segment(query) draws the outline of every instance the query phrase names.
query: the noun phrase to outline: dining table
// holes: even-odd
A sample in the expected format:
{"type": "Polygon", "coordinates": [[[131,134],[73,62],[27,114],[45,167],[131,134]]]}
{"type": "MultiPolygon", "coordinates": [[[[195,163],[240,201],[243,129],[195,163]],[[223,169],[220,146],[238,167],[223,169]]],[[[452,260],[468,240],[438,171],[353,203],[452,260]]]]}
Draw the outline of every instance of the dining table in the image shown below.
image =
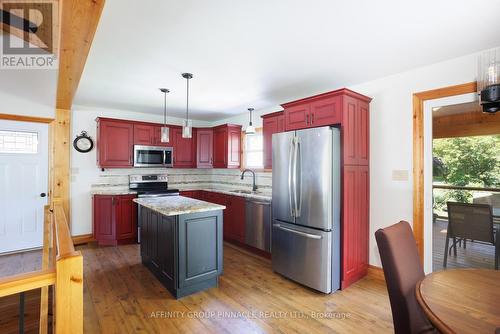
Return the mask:
{"type": "Polygon", "coordinates": [[[442,333],[475,333],[500,333],[500,271],[484,269],[450,269],[434,272],[426,276],[416,284],[416,299],[430,322],[442,333]]]}

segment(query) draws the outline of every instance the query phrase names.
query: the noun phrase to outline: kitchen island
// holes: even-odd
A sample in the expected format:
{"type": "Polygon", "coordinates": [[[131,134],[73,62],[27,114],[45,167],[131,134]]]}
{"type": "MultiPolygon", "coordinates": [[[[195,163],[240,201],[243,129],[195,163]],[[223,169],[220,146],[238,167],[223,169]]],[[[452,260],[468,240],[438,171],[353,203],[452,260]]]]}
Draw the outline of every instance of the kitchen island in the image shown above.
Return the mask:
{"type": "Polygon", "coordinates": [[[140,228],[140,249],[142,262],[177,299],[187,295],[213,287],[218,286],[218,278],[223,268],[222,257],[223,251],[223,213],[225,206],[180,196],[167,196],[152,198],[139,198],[133,199],[138,205],[138,221],[140,228]]]}

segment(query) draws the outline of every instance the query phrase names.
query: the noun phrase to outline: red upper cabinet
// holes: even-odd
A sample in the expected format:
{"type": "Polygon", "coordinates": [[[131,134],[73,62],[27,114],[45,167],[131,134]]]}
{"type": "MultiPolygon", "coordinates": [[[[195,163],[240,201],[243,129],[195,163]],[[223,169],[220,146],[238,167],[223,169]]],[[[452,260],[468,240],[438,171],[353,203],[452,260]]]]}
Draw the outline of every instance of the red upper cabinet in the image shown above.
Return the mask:
{"type": "Polygon", "coordinates": [[[213,128],[213,168],[240,168],[241,140],[241,125],[236,125],[227,124],[219,126],[213,128]]]}
{"type": "Polygon", "coordinates": [[[214,141],[213,136],[213,129],[209,128],[198,128],[197,131],[197,137],[196,135],[197,140],[196,167],[199,168],[213,168],[213,145],[214,141]]]}
{"type": "Polygon", "coordinates": [[[193,129],[193,133],[192,138],[182,138],[182,127],[174,127],[169,131],[171,131],[173,140],[173,155],[174,159],[173,162],[175,168],[191,168],[196,167],[196,129],[193,129]]]}
{"type": "Polygon", "coordinates": [[[272,135],[284,131],[284,116],[283,112],[278,112],[270,114],[263,115],[263,139],[264,169],[272,169],[272,135]]]}
{"type": "Polygon", "coordinates": [[[100,168],[112,168],[129,167],[133,166],[133,158],[134,126],[132,122],[120,120],[101,118],[97,118],[97,163],[100,168]]]}
{"type": "Polygon", "coordinates": [[[154,145],[155,143],[155,126],[153,125],[141,124],[134,124],[134,145],[154,145]]]}
{"type": "Polygon", "coordinates": [[[307,102],[306,104],[302,104],[286,107],[284,115],[285,119],[285,127],[286,131],[302,129],[309,127],[310,117],[310,106],[307,102]]]}
{"type": "Polygon", "coordinates": [[[343,118],[342,125],[343,157],[343,163],[346,165],[369,165],[369,109],[368,102],[348,96],[343,97],[343,118]]]}
{"type": "Polygon", "coordinates": [[[310,126],[316,127],[337,124],[341,123],[342,101],[342,97],[340,95],[332,97],[318,100],[311,103],[310,108],[310,126]]]}

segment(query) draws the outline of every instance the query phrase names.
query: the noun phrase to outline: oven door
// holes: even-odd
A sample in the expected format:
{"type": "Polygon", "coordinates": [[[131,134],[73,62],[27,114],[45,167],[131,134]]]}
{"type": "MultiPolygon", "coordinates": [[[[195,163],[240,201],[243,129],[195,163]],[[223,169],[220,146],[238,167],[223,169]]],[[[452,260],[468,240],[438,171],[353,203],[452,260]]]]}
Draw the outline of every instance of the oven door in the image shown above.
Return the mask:
{"type": "Polygon", "coordinates": [[[134,167],[158,167],[165,166],[165,148],[152,146],[134,145],[134,167]]]}

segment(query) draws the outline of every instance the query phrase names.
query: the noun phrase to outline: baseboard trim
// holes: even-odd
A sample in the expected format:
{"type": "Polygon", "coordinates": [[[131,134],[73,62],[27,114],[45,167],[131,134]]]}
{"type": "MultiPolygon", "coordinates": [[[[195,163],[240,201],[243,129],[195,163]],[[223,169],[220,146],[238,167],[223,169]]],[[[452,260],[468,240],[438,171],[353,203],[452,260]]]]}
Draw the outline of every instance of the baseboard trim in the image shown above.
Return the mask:
{"type": "Polygon", "coordinates": [[[375,279],[380,280],[385,282],[385,278],[384,273],[382,268],[373,265],[369,265],[368,268],[368,272],[367,276],[373,279],[375,279]]]}
{"type": "Polygon", "coordinates": [[[86,244],[95,240],[93,236],[93,234],[86,234],[82,235],[72,236],[72,240],[74,245],[77,245],[86,244]]]}

